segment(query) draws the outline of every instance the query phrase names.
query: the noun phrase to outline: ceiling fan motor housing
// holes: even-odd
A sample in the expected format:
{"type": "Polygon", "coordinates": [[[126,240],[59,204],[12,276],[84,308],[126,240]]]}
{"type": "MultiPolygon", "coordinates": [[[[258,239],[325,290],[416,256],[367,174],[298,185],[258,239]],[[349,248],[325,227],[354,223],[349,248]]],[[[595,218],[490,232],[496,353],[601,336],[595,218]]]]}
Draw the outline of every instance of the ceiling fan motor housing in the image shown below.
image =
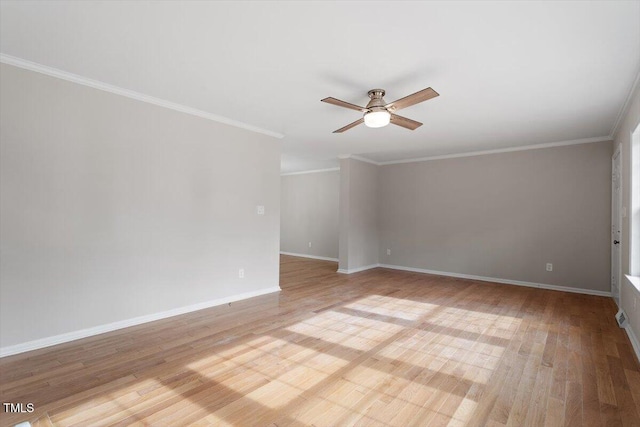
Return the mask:
{"type": "Polygon", "coordinates": [[[383,98],[385,94],[385,90],[381,89],[373,89],[368,91],[368,95],[371,99],[365,108],[375,111],[386,110],[384,107],[386,103],[383,98]],[[377,107],[377,109],[375,110],[372,109],[377,107]]]}

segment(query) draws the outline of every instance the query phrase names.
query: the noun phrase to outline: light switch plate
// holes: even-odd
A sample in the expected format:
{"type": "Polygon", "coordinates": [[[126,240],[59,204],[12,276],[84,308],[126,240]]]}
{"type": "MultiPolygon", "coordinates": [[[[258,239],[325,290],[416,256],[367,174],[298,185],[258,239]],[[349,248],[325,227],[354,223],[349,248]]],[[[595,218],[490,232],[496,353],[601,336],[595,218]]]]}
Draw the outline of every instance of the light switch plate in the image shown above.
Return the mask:
{"type": "Polygon", "coordinates": [[[265,207],[261,205],[258,205],[256,208],[256,213],[259,215],[264,215],[265,213],[265,207]]]}

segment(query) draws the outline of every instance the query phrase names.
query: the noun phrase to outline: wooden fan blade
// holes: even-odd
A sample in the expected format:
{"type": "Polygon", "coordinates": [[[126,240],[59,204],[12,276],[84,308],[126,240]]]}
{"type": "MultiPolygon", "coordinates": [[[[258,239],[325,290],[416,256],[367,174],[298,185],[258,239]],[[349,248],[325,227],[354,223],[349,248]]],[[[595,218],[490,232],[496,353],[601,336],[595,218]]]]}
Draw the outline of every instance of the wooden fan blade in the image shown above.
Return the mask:
{"type": "Polygon", "coordinates": [[[363,123],[364,122],[364,118],[361,118],[339,129],[334,131],[333,133],[341,133],[346,131],[354,127],[363,123]]]}
{"type": "Polygon", "coordinates": [[[390,123],[393,124],[412,130],[416,129],[422,125],[422,123],[409,119],[405,117],[393,114],[391,114],[391,116],[390,123]]]}
{"type": "Polygon", "coordinates": [[[433,98],[439,96],[437,92],[430,87],[390,103],[384,107],[392,111],[396,111],[416,104],[433,98]]]}
{"type": "Polygon", "coordinates": [[[346,108],[363,112],[365,112],[368,110],[366,108],[362,107],[331,97],[328,97],[321,100],[321,102],[324,102],[346,108]]]}

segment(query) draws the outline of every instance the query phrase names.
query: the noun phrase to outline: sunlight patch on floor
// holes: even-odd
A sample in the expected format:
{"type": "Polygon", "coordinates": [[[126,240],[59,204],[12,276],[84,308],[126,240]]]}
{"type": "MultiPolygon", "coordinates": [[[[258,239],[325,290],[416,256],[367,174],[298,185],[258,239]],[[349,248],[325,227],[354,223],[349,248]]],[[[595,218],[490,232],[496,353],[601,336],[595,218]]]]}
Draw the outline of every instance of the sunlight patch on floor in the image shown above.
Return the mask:
{"type": "Polygon", "coordinates": [[[329,410],[334,418],[351,413],[355,403],[361,401],[364,406],[360,421],[366,422],[370,406],[383,407],[394,398],[395,404],[408,411],[420,412],[422,408],[402,398],[385,394],[384,382],[401,390],[409,388],[436,402],[441,411],[432,412],[427,415],[438,419],[446,416],[454,425],[467,423],[477,403],[452,389],[465,386],[457,380],[465,381],[475,387],[487,384],[505,349],[506,343],[515,333],[522,319],[378,295],[372,295],[346,305],[331,308],[277,330],[221,349],[215,357],[188,365],[205,377],[215,379],[230,390],[243,394],[242,398],[226,406],[221,413],[212,414],[205,419],[222,425],[224,419],[244,419],[251,406],[275,411],[289,409],[292,404],[298,408],[296,420],[308,425],[320,421],[329,410]],[[269,382],[247,393],[245,381],[235,378],[242,375],[235,373],[221,382],[219,376],[231,370],[250,371],[246,378],[264,378],[269,382]],[[348,369],[328,383],[326,392],[309,400],[303,397],[308,390],[320,387],[344,368],[348,369]],[[359,356],[369,352],[368,357],[351,366],[359,356]],[[386,370],[394,373],[381,377],[380,372],[386,370]],[[346,397],[356,400],[344,406],[346,397]],[[434,378],[430,372],[438,372],[434,378]],[[412,376],[404,377],[413,370],[412,376]]]}
{"type": "Polygon", "coordinates": [[[454,426],[466,426],[471,420],[478,403],[470,399],[465,397],[458,405],[448,425],[453,427],[454,426]]]}
{"type": "Polygon", "coordinates": [[[350,303],[346,304],[342,307],[365,311],[374,314],[384,316],[389,316],[410,321],[416,321],[439,306],[435,304],[414,301],[380,295],[371,295],[350,303]]]}
{"type": "Polygon", "coordinates": [[[309,373],[302,368],[299,372],[294,374],[298,380],[291,382],[286,382],[287,378],[279,379],[274,381],[266,386],[247,395],[255,401],[259,402],[265,406],[275,409],[286,406],[304,392],[306,388],[301,388],[301,384],[305,384],[311,387],[318,384],[320,381],[313,380],[308,377],[309,373]],[[303,378],[307,378],[306,382],[303,378]]]}

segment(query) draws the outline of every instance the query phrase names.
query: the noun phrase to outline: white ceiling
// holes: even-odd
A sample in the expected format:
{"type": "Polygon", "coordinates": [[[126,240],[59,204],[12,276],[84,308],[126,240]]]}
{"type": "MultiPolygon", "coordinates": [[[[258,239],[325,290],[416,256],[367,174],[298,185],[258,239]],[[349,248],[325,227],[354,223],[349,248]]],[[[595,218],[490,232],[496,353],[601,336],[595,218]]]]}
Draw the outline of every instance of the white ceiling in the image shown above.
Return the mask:
{"type": "Polygon", "coordinates": [[[191,2],[61,2],[2,1],[0,12],[0,52],[85,77],[283,134],[282,171],[287,172],[333,167],[339,154],[355,154],[379,162],[610,136],[640,68],[640,1],[566,2],[191,2]],[[359,113],[319,102],[328,95],[363,106],[368,100],[366,93],[371,88],[385,88],[388,102],[430,86],[442,96],[404,110],[400,114],[425,124],[414,132],[395,126],[372,130],[362,125],[340,135],[331,132],[359,118],[359,113]]]}

